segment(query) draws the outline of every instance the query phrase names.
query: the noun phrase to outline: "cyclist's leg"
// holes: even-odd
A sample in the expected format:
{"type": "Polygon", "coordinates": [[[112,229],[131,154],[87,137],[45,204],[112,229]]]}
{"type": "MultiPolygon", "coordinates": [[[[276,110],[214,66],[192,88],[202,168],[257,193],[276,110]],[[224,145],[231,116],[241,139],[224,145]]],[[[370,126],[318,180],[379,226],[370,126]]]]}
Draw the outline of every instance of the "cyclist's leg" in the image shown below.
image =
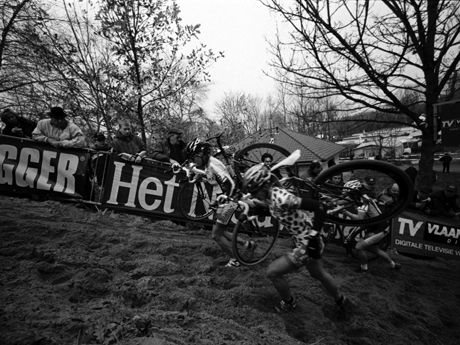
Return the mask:
{"type": "MultiPolygon", "coordinates": [[[[362,266],[367,265],[368,261],[368,259],[367,255],[365,251],[366,250],[370,247],[369,246],[365,241],[364,239],[361,239],[356,243],[355,248],[356,249],[358,258],[362,266]]],[[[366,237],[369,235],[371,235],[372,234],[368,234],[366,237]]],[[[367,268],[363,268],[366,269],[367,271],[367,268]]]]}
{"type": "Polygon", "coordinates": [[[216,221],[213,226],[212,231],[212,238],[230,258],[233,258],[233,254],[231,246],[231,240],[230,240],[224,235],[226,231],[226,225],[224,225],[216,221]]]}
{"type": "Polygon", "coordinates": [[[321,260],[317,259],[318,260],[311,260],[305,265],[311,276],[313,278],[317,280],[321,283],[325,290],[336,302],[340,300],[343,296],[340,291],[339,286],[335,279],[323,268],[321,260]]]}
{"type": "MultiPolygon", "coordinates": [[[[238,205],[234,202],[230,202],[224,206],[218,208],[215,214],[215,221],[214,225],[212,229],[212,239],[232,258],[234,257],[231,243],[233,239],[233,234],[227,231],[227,227],[238,205]]],[[[242,240],[237,239],[241,242],[242,240]]],[[[244,244],[244,241],[241,243],[244,244]]]]}
{"type": "Polygon", "coordinates": [[[284,301],[288,301],[292,300],[292,296],[288,282],[285,277],[286,274],[294,271],[299,269],[299,266],[295,264],[292,260],[288,258],[288,255],[284,255],[271,263],[267,269],[266,273],[268,278],[272,283],[275,288],[281,297],[284,301]]]}
{"type": "Polygon", "coordinates": [[[390,266],[390,268],[394,268],[399,269],[401,268],[401,265],[394,262],[390,256],[389,257],[388,253],[380,248],[379,243],[377,243],[375,244],[370,246],[369,245],[367,249],[368,251],[373,253],[387,262],[390,266]]]}

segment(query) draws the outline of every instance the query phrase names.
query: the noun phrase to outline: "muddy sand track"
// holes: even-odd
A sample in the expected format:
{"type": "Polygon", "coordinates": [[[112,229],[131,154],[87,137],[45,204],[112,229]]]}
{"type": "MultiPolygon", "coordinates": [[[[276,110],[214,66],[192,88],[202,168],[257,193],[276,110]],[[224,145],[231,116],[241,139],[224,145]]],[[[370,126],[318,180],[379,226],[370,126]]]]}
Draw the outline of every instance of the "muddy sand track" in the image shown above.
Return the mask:
{"type": "Polygon", "coordinates": [[[256,267],[224,268],[225,256],[211,240],[209,231],[188,229],[166,221],[154,221],[145,217],[107,212],[94,213],[54,201],[36,202],[28,199],[0,196],[0,345],[91,344],[155,345],[174,344],[388,344],[396,345],[423,344],[455,345],[460,337],[460,262],[440,259],[419,260],[391,252],[395,260],[403,264],[402,272],[391,271],[382,260],[371,262],[369,274],[356,274],[357,262],[346,257],[344,249],[332,244],[324,252],[324,266],[342,284],[342,290],[353,300],[354,306],[351,315],[340,315],[333,302],[305,271],[290,276],[290,283],[299,302],[296,310],[289,314],[276,315],[272,309],[280,300],[264,273],[269,261],[290,249],[290,240],[281,240],[269,260],[256,267]]]}

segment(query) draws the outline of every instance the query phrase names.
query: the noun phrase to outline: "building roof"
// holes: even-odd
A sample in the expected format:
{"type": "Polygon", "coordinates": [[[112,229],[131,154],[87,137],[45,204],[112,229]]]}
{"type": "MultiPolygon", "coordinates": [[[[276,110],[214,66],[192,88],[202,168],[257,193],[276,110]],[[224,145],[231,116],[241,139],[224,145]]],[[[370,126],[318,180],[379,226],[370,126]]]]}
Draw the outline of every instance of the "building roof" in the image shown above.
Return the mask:
{"type": "Polygon", "coordinates": [[[257,133],[256,133],[246,138],[236,145],[235,146],[236,150],[240,150],[251,144],[260,143],[271,143],[287,149],[290,153],[300,148],[301,156],[298,163],[306,162],[310,162],[314,160],[327,161],[331,159],[346,149],[346,147],[327,141],[319,139],[287,129],[272,130],[268,129],[257,133]]]}

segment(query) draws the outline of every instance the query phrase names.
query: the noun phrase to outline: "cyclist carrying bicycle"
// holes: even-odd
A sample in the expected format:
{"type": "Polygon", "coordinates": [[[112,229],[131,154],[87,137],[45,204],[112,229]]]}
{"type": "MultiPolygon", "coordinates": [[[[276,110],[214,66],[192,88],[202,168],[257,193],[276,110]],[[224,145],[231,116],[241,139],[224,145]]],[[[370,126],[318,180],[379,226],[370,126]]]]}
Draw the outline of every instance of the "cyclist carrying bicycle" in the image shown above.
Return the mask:
{"type": "Polygon", "coordinates": [[[257,199],[267,205],[271,215],[277,219],[291,234],[297,247],[290,252],[272,262],[267,269],[267,276],[271,281],[283,300],[275,308],[276,312],[290,311],[296,308],[296,301],[292,294],[285,275],[305,266],[312,277],[320,282],[326,291],[335,301],[341,311],[346,311],[346,306],[352,303],[340,291],[338,283],[322,266],[321,257],[324,247],[320,234],[321,229],[325,220],[326,211],[323,205],[316,200],[298,197],[281,187],[277,179],[263,163],[253,166],[244,173],[244,183],[245,191],[250,193],[253,198],[257,199]],[[304,211],[314,211],[313,221],[304,211]]]}
{"type": "MultiPolygon", "coordinates": [[[[385,237],[389,230],[389,226],[388,222],[382,222],[379,224],[371,226],[366,228],[366,235],[356,243],[356,248],[359,259],[361,263],[356,272],[361,273],[368,273],[368,259],[365,251],[367,250],[376,254],[390,264],[390,268],[397,270],[402,268],[401,264],[394,262],[387,253],[379,248],[380,241],[385,237]]],[[[379,206],[372,198],[364,198],[362,199],[368,203],[357,208],[356,213],[346,209],[341,211],[343,215],[351,219],[356,220],[378,216],[381,212],[379,206]]],[[[357,192],[365,192],[362,183],[358,180],[348,181],[343,187],[348,188],[350,193],[357,192]]],[[[396,197],[396,190],[399,194],[399,187],[394,185],[391,188],[391,198],[384,198],[380,197],[381,206],[389,208],[396,197]]]]}
{"type": "MultiPolygon", "coordinates": [[[[204,169],[206,173],[206,180],[212,184],[216,179],[223,188],[226,195],[232,198],[237,192],[237,188],[227,167],[219,160],[212,156],[212,145],[197,138],[188,143],[184,149],[184,153],[188,160],[192,162],[198,167],[204,169]]],[[[232,238],[232,234],[226,230],[229,223],[238,206],[235,201],[230,201],[223,205],[218,205],[217,209],[214,216],[214,222],[212,230],[212,238],[230,258],[225,267],[239,267],[240,263],[234,258],[231,244],[232,238]]],[[[243,243],[247,250],[247,255],[250,256],[257,246],[253,241],[248,241],[243,243]]]]}

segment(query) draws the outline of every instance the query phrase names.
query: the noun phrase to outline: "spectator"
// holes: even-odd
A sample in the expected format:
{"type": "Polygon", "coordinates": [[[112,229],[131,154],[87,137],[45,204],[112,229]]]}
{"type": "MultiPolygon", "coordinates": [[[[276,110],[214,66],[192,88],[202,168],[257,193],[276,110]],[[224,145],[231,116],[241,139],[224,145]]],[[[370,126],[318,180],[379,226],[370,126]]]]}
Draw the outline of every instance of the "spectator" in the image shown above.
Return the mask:
{"type": "Polygon", "coordinates": [[[450,173],[450,164],[452,160],[452,157],[446,152],[443,157],[440,158],[439,161],[442,162],[443,166],[443,173],[450,173]]]}
{"type": "Polygon", "coordinates": [[[184,152],[183,152],[187,144],[181,139],[184,133],[181,129],[177,128],[173,128],[168,131],[168,136],[167,140],[163,143],[159,143],[154,149],[152,153],[152,158],[161,161],[165,162],[182,164],[186,159],[184,152]]]}
{"type": "Polygon", "coordinates": [[[362,183],[362,190],[370,197],[375,199],[376,197],[375,183],[375,179],[371,176],[370,177],[369,175],[365,177],[363,182],[362,183]]]}
{"type": "Polygon", "coordinates": [[[145,156],[146,152],[146,146],[143,142],[141,138],[137,136],[133,133],[131,125],[128,120],[122,120],[119,124],[119,129],[115,137],[112,142],[113,152],[117,154],[124,153],[131,155],[138,155],[145,156]]]}
{"type": "Polygon", "coordinates": [[[415,181],[418,174],[418,170],[412,165],[409,166],[409,167],[404,170],[406,174],[410,177],[413,183],[415,184],[415,181]]]}
{"type": "Polygon", "coordinates": [[[2,134],[7,135],[19,137],[23,137],[31,139],[33,130],[36,128],[36,122],[32,121],[20,116],[10,109],[6,109],[1,115],[1,120],[5,123],[5,127],[3,130],[2,134]]]}
{"type": "Polygon", "coordinates": [[[400,190],[398,185],[399,184],[395,183],[391,186],[392,187],[386,188],[377,196],[377,200],[379,207],[386,209],[391,208],[394,204],[399,198],[399,194],[400,190]]]}
{"type": "Polygon", "coordinates": [[[428,207],[431,200],[430,196],[429,196],[432,192],[430,188],[426,187],[421,187],[415,194],[414,192],[414,196],[408,207],[409,210],[424,212],[427,207],[428,207]]]}
{"type": "Polygon", "coordinates": [[[332,177],[332,178],[326,181],[327,186],[328,184],[328,189],[333,191],[339,194],[342,193],[343,189],[342,187],[344,186],[343,175],[341,174],[339,174],[332,177]]]}
{"type": "Polygon", "coordinates": [[[98,152],[91,154],[91,166],[95,174],[97,183],[101,186],[104,182],[105,178],[108,167],[109,159],[109,152],[112,152],[112,148],[106,141],[106,136],[102,133],[96,133],[94,136],[95,141],[92,147],[93,150],[98,152]]]}
{"type": "Polygon", "coordinates": [[[75,124],[66,119],[67,115],[61,107],[52,107],[50,112],[48,114],[50,118],[41,120],[38,123],[32,134],[33,139],[39,142],[46,142],[57,148],[82,148],[86,146],[86,142],[85,137],[81,129],[75,124]]]}
{"type": "MultiPolygon", "coordinates": [[[[273,161],[273,156],[269,153],[267,152],[263,154],[261,158],[261,162],[263,163],[270,169],[272,165],[273,161]]],[[[274,175],[280,180],[283,178],[278,168],[277,170],[270,172],[274,175]]]]}
{"type": "Polygon", "coordinates": [[[308,179],[312,180],[316,178],[320,173],[322,170],[322,166],[320,162],[316,160],[314,160],[310,165],[307,171],[304,172],[300,177],[304,179],[308,179]]]}
{"type": "Polygon", "coordinates": [[[458,198],[457,189],[454,185],[449,185],[443,190],[438,191],[430,194],[431,201],[426,210],[425,211],[426,214],[435,216],[456,217],[460,216],[460,207],[458,204],[458,198]]]}

